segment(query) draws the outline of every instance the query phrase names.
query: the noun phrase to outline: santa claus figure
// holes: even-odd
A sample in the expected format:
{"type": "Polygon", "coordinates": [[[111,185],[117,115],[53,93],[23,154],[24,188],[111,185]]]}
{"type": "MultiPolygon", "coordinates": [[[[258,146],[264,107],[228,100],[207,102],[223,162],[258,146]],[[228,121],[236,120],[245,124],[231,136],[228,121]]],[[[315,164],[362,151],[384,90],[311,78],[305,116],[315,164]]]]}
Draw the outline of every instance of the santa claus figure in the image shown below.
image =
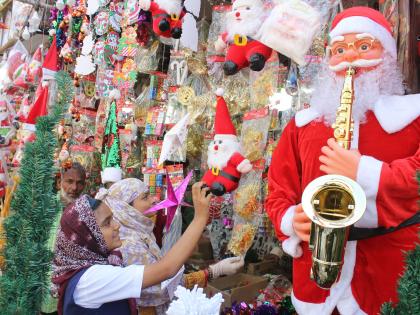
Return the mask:
{"type": "Polygon", "coordinates": [[[420,95],[404,95],[402,77],[397,65],[397,51],[390,25],[382,13],[367,7],[355,7],[343,11],[335,17],[330,30],[328,53],[309,107],[297,113],[284,130],[273,156],[269,174],[269,191],[266,207],[284,251],[294,257],[292,303],[299,314],[316,315],[330,314],[338,310],[340,314],[378,314],[383,302],[397,302],[397,282],[404,270],[404,253],[414,248],[418,238],[418,187],[415,177],[416,172],[420,167],[420,95]],[[311,255],[308,245],[311,222],[302,209],[301,196],[308,183],[325,174],[335,174],[345,176],[356,181],[363,189],[367,198],[366,212],[350,231],[349,240],[346,245],[344,259],[339,279],[329,290],[321,289],[310,279],[311,255]],[[354,128],[351,150],[345,150],[335,142],[331,126],[335,121],[346,70],[350,65],[355,69],[353,114],[354,128]]]}
{"type": "Polygon", "coordinates": [[[227,47],[227,52],[224,65],[224,71],[226,75],[232,75],[236,73],[240,70],[249,66],[252,71],[260,71],[264,68],[266,60],[270,58],[273,50],[260,42],[254,38],[263,23],[264,7],[261,0],[235,0],[232,5],[232,10],[226,14],[226,32],[219,37],[215,44],[215,50],[221,54],[227,47]]]}
{"type": "Polygon", "coordinates": [[[140,8],[146,11],[150,11],[152,13],[153,23],[153,30],[156,35],[164,37],[169,38],[179,39],[182,34],[182,20],[186,12],[185,11],[181,0],[153,0],[155,1],[147,0],[139,0],[140,8]]]}
{"type": "Polygon", "coordinates": [[[241,153],[241,147],[236,134],[235,128],[230,118],[229,112],[225,101],[223,97],[223,90],[218,88],[217,95],[217,102],[215,122],[215,134],[214,141],[210,142],[208,149],[208,158],[207,162],[209,169],[205,174],[202,180],[210,189],[214,195],[219,196],[237,189],[241,175],[249,172],[253,169],[250,161],[246,159],[241,153]]]}

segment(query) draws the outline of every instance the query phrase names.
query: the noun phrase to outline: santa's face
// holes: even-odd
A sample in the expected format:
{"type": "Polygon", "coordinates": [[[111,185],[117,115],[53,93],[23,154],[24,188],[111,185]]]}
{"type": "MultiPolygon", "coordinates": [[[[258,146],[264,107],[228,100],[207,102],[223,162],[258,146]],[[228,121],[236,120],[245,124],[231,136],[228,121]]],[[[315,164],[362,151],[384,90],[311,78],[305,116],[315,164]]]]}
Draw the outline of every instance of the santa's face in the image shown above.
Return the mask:
{"type": "Polygon", "coordinates": [[[233,136],[227,136],[223,137],[216,136],[214,141],[210,142],[208,149],[208,164],[209,168],[216,168],[223,169],[227,164],[230,159],[235,152],[240,152],[240,146],[239,142],[237,138],[233,136]]]}
{"type": "Polygon", "coordinates": [[[332,39],[329,48],[330,56],[329,65],[330,69],[340,76],[344,76],[349,66],[356,68],[357,74],[360,75],[361,73],[368,72],[376,68],[383,60],[382,58],[384,50],[380,42],[371,35],[367,33],[358,34],[352,33],[342,36],[338,36],[332,39]]]}
{"type": "Polygon", "coordinates": [[[232,10],[226,14],[226,30],[231,41],[234,35],[250,36],[254,36],[258,30],[262,23],[261,19],[263,11],[263,4],[258,0],[236,0],[232,6],[232,10]]]}

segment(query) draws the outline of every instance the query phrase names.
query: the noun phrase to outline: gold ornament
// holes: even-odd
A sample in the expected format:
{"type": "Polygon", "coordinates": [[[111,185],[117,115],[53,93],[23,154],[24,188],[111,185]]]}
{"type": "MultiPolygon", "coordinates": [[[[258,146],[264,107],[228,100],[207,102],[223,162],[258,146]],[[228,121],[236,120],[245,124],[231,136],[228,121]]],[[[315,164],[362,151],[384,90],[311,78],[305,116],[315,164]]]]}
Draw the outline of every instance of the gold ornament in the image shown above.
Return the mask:
{"type": "Polygon", "coordinates": [[[246,184],[242,185],[236,190],[235,197],[235,212],[243,218],[249,221],[255,215],[259,208],[258,196],[260,187],[259,187],[258,183],[254,183],[250,184],[246,184]]]}
{"type": "Polygon", "coordinates": [[[244,151],[244,155],[251,161],[255,161],[261,159],[263,156],[263,150],[261,150],[261,143],[263,140],[263,134],[261,131],[253,129],[254,128],[248,128],[243,131],[243,133],[242,146],[244,151]]]}
{"type": "Polygon", "coordinates": [[[95,83],[90,81],[84,81],[83,83],[84,93],[86,96],[90,98],[94,96],[95,94],[95,83]]]}
{"type": "Polygon", "coordinates": [[[195,96],[195,92],[193,88],[187,86],[183,86],[179,88],[177,92],[177,98],[178,102],[185,106],[188,106],[191,102],[192,100],[195,96]]]}

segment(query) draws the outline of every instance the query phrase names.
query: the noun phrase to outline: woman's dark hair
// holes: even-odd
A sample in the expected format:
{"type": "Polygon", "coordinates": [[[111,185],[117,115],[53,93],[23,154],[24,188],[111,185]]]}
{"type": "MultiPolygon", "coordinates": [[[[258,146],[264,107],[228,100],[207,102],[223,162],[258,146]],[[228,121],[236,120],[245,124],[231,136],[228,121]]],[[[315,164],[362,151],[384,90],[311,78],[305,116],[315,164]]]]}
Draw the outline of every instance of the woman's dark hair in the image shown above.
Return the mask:
{"type": "Polygon", "coordinates": [[[91,197],[89,195],[87,198],[90,206],[93,211],[94,211],[101,205],[102,201],[91,197]]]}

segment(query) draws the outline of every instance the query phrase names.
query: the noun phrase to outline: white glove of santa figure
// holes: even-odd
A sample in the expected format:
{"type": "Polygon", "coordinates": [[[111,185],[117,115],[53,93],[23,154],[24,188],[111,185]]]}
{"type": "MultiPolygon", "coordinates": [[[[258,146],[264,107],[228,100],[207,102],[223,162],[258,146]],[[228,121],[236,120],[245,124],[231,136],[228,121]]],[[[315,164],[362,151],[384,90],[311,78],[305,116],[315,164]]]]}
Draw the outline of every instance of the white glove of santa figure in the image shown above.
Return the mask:
{"type": "Polygon", "coordinates": [[[217,53],[221,53],[226,49],[227,45],[223,40],[221,36],[219,36],[217,40],[214,44],[215,49],[217,53]]]}
{"type": "Polygon", "coordinates": [[[248,159],[244,159],[237,167],[237,171],[243,174],[249,173],[252,169],[252,165],[248,159]]]}
{"type": "Polygon", "coordinates": [[[244,257],[233,257],[229,258],[226,258],[215,264],[208,267],[211,269],[213,279],[217,278],[223,275],[232,275],[238,272],[238,271],[244,264],[244,257]]]}
{"type": "Polygon", "coordinates": [[[139,0],[138,3],[139,3],[139,7],[143,10],[148,11],[150,8],[151,4],[151,0],[139,0]]]}

